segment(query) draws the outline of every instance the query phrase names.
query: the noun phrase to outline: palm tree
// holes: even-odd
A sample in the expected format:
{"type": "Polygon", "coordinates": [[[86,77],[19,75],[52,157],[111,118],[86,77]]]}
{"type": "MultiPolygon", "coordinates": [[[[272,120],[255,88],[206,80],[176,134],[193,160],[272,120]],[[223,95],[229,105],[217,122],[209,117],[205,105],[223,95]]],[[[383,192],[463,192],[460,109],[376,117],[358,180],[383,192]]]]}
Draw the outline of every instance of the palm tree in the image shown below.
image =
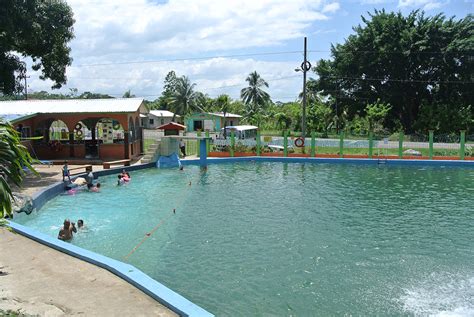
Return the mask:
{"type": "Polygon", "coordinates": [[[132,94],[130,89],[128,90],[124,93],[124,94],[122,98],[135,98],[136,96],[132,94]]]}
{"type": "Polygon", "coordinates": [[[220,112],[223,112],[224,120],[224,124],[223,128],[224,130],[223,135],[225,139],[226,137],[226,116],[229,111],[231,100],[231,99],[228,95],[224,94],[220,95],[219,95],[216,100],[216,105],[220,112]]]}
{"type": "Polygon", "coordinates": [[[197,104],[197,100],[199,95],[198,93],[194,91],[195,83],[191,83],[191,81],[186,76],[182,76],[184,77],[177,78],[175,88],[170,98],[169,99],[171,108],[174,113],[172,121],[174,121],[176,114],[180,114],[184,116],[190,112],[195,109],[202,110],[197,104]]]}
{"type": "Polygon", "coordinates": [[[38,174],[31,165],[32,159],[26,148],[21,144],[19,134],[11,125],[0,118],[0,219],[7,215],[11,215],[12,208],[11,201],[13,198],[12,192],[9,181],[18,186],[21,186],[25,167],[36,174],[38,174]]]}
{"type": "Polygon", "coordinates": [[[250,118],[254,116],[263,110],[270,100],[270,95],[261,88],[265,87],[269,87],[268,83],[255,71],[250,73],[246,80],[248,82],[249,86],[241,90],[241,97],[246,107],[246,113],[250,118]]]}

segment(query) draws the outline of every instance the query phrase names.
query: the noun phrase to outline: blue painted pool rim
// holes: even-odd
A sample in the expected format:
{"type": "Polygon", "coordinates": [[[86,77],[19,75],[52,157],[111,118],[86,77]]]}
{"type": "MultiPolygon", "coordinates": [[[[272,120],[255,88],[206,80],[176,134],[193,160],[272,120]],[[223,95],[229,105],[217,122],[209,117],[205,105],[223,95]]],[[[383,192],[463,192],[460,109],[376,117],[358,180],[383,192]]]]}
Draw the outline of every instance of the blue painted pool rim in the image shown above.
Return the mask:
{"type": "MultiPolygon", "coordinates": [[[[9,225],[16,232],[45,245],[57,250],[108,270],[133,285],[181,316],[215,316],[153,279],[133,266],[107,257],[81,248],[51,237],[14,222],[10,220],[9,225]]],[[[256,157],[218,158],[206,158],[205,164],[233,163],[238,162],[250,162],[254,161],[263,162],[304,163],[323,163],[356,164],[376,165],[380,164],[406,166],[415,165],[420,166],[446,166],[474,168],[474,161],[410,160],[399,160],[328,158],[269,157],[256,157]]],[[[36,193],[33,197],[33,207],[39,209],[48,201],[64,191],[64,185],[61,181],[36,193]]],[[[93,172],[96,177],[120,173],[123,167],[93,172]]],[[[128,171],[138,170],[155,167],[155,162],[127,167],[128,171]]],[[[203,159],[190,159],[181,161],[182,165],[203,165],[203,159]]]]}
{"type": "MultiPolygon", "coordinates": [[[[394,166],[414,166],[463,167],[474,168],[474,161],[454,160],[442,160],[398,159],[380,159],[358,158],[321,158],[317,157],[313,158],[301,157],[285,157],[249,156],[247,157],[237,157],[215,158],[207,158],[206,163],[212,164],[219,163],[246,162],[256,161],[257,162],[270,162],[293,163],[314,163],[312,164],[323,163],[350,164],[379,165],[384,164],[394,166]]],[[[184,165],[193,165],[202,164],[202,160],[198,159],[189,159],[180,161],[184,165]]]]}
{"type": "MultiPolygon", "coordinates": [[[[128,282],[156,300],[174,312],[181,316],[195,316],[212,317],[214,315],[153,279],[132,265],[121,262],[91,251],[81,248],[39,232],[10,220],[8,224],[15,232],[47,246],[107,270],[128,282]]],[[[58,182],[38,192],[32,197],[33,201],[33,207],[39,209],[48,201],[64,191],[64,186],[63,182],[58,182]]],[[[120,173],[123,167],[93,172],[95,176],[103,176],[120,173]]],[[[148,164],[136,165],[125,168],[129,171],[144,169],[154,167],[156,164],[150,163],[148,164]]],[[[83,176],[86,174],[80,174],[75,177],[83,176]]]]}

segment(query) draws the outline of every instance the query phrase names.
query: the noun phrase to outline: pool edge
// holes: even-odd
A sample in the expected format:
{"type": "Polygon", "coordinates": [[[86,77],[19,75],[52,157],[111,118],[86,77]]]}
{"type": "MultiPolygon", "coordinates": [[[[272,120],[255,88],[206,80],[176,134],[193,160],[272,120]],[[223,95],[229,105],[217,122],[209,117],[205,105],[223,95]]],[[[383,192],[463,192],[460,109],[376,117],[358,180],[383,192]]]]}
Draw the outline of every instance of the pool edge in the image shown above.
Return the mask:
{"type": "MultiPolygon", "coordinates": [[[[132,285],[139,289],[172,311],[181,316],[194,316],[213,317],[214,315],[177,293],[155,280],[132,265],[105,256],[56,239],[10,220],[8,220],[7,226],[11,227],[15,232],[35,241],[59,251],[107,270],[132,285]]],[[[60,181],[35,193],[32,198],[34,208],[39,209],[48,201],[64,191],[64,183],[60,181]]],[[[94,171],[95,177],[109,175],[117,173],[124,169],[122,167],[98,171],[94,171]]],[[[155,163],[149,163],[125,167],[129,171],[137,170],[155,167],[155,163]]],[[[84,176],[85,172],[76,176],[74,177],[84,176]]]]}

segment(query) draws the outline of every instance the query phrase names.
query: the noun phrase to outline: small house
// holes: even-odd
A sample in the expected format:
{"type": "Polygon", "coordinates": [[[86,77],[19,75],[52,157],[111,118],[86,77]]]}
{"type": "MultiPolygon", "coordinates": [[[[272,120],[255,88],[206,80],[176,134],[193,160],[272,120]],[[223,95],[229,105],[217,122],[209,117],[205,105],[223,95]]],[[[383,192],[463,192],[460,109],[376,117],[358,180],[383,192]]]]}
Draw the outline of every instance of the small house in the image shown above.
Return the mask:
{"type": "Polygon", "coordinates": [[[224,126],[230,126],[239,125],[242,116],[237,114],[227,113],[220,112],[214,113],[207,112],[205,113],[195,113],[186,118],[185,123],[186,123],[187,131],[200,131],[219,132],[224,126]]]}
{"type": "Polygon", "coordinates": [[[158,127],[169,123],[173,121],[173,116],[174,118],[174,122],[180,122],[182,116],[176,115],[172,112],[165,110],[151,110],[147,115],[146,117],[142,118],[142,126],[148,129],[154,129],[158,127]]]}

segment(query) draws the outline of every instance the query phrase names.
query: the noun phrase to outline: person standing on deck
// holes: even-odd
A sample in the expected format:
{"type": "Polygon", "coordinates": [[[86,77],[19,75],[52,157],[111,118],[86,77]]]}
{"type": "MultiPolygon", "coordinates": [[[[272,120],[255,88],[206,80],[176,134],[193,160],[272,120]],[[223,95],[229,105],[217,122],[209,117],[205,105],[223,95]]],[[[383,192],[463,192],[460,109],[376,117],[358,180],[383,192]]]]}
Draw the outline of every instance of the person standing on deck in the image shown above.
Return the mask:
{"type": "Polygon", "coordinates": [[[186,156],[185,148],[185,144],[184,140],[181,139],[179,145],[180,149],[182,153],[184,159],[186,156]]]}

